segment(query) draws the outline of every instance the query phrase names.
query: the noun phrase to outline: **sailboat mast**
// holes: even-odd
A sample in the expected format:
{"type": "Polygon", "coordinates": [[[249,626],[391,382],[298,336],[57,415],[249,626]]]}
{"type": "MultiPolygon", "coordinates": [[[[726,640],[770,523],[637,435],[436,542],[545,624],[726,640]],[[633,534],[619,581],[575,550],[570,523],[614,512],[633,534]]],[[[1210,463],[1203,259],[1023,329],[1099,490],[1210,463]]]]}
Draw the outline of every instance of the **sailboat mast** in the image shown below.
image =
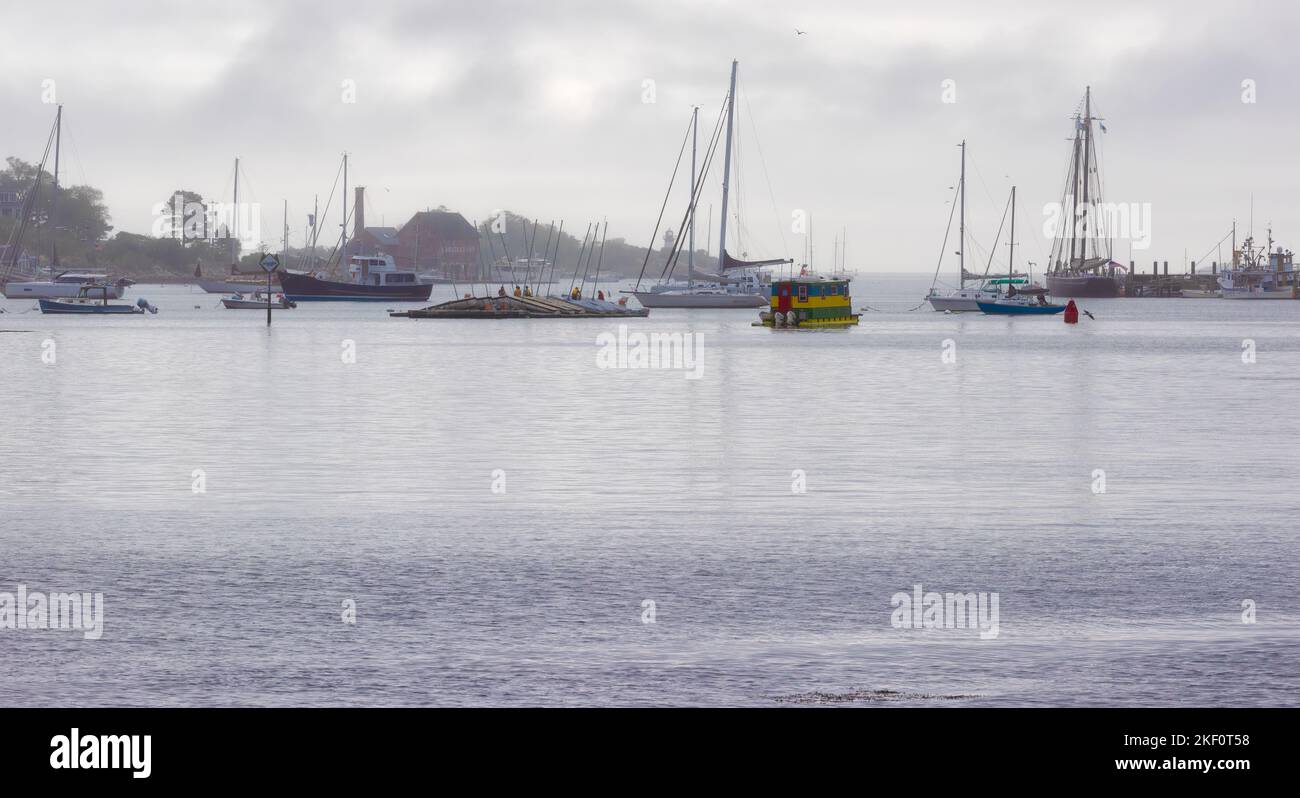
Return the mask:
{"type": "MultiPolygon", "coordinates": [[[[1087,258],[1088,232],[1088,216],[1090,197],[1090,183],[1092,150],[1091,145],[1092,121],[1090,106],[1090,85],[1085,90],[1084,139],[1084,169],[1082,177],[1083,205],[1082,227],[1083,237],[1080,255],[1085,262],[1087,258]]],[[[1096,253],[1096,247],[1094,247],[1094,256],[1096,253]]]]}
{"type": "Polygon", "coordinates": [[[287,218],[287,198],[283,202],[283,234],[282,255],[281,259],[283,263],[288,264],[288,246],[289,228],[287,218]]]}
{"type": "Polygon", "coordinates": [[[1077,113],[1074,118],[1076,123],[1073,150],[1069,198],[1070,212],[1066,221],[1070,242],[1070,256],[1064,268],[1071,269],[1075,259],[1077,240],[1077,218],[1079,185],[1080,130],[1081,124],[1080,118],[1077,113]]]}
{"type": "Polygon", "coordinates": [[[53,278],[58,269],[58,257],[55,218],[59,189],[60,159],[61,131],[62,105],[57,106],[56,119],[55,156],[53,179],[53,191],[51,201],[50,223],[51,229],[51,277],[53,278]]]}
{"type": "Polygon", "coordinates": [[[233,231],[233,232],[228,228],[227,233],[229,241],[229,248],[232,274],[237,271],[236,242],[238,238],[239,210],[239,160],[237,156],[234,161],[233,231]]]}
{"type": "Polygon", "coordinates": [[[966,166],[966,141],[963,139],[960,145],[961,151],[961,171],[959,180],[960,210],[959,237],[959,286],[964,289],[964,276],[966,272],[964,265],[965,237],[965,218],[966,196],[965,192],[966,166]]]}
{"type": "Polygon", "coordinates": [[[346,272],[348,263],[347,248],[347,235],[348,213],[347,203],[348,185],[348,155],[344,152],[343,159],[343,188],[342,207],[343,213],[341,247],[340,248],[340,267],[346,272]]]}
{"type": "Polygon", "coordinates": [[[733,124],[734,114],[736,81],[738,61],[733,60],[731,71],[728,99],[726,141],[724,160],[724,169],[722,183],[722,197],[719,260],[719,274],[725,274],[727,257],[726,244],[729,187],[731,168],[733,124]]]}
{"type": "Polygon", "coordinates": [[[1014,257],[1015,237],[1014,232],[1015,228],[1016,194],[1016,188],[1013,184],[1011,191],[1011,207],[1010,230],[1010,237],[1007,284],[1009,294],[1013,284],[1014,274],[1014,257]]]}
{"type": "Polygon", "coordinates": [[[688,285],[693,285],[694,279],[693,257],[695,248],[694,226],[695,222],[695,210],[697,186],[696,160],[698,116],[698,105],[693,110],[692,119],[691,201],[689,226],[688,251],[688,285]]]}
{"type": "MultiPolygon", "coordinates": [[[[713,213],[712,205],[709,206],[708,222],[706,230],[711,230],[712,224],[712,211],[713,213]]],[[[706,235],[706,262],[710,254],[710,244],[708,241],[706,235]]],[[[719,274],[721,273],[719,269],[719,274]]]]}

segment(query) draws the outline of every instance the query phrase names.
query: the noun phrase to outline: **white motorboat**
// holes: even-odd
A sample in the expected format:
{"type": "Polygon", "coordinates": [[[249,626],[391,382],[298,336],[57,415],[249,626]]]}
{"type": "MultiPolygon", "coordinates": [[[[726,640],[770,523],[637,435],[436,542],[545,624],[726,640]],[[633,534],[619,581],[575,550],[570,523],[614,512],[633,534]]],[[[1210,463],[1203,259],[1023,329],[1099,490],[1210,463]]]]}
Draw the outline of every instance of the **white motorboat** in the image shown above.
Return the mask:
{"type": "MultiPolygon", "coordinates": [[[[265,309],[269,306],[266,291],[259,291],[249,297],[237,292],[232,296],[223,298],[221,303],[228,309],[265,309]]],[[[283,294],[277,293],[272,295],[269,304],[272,309],[288,309],[296,307],[296,303],[288,299],[283,294]]]]}

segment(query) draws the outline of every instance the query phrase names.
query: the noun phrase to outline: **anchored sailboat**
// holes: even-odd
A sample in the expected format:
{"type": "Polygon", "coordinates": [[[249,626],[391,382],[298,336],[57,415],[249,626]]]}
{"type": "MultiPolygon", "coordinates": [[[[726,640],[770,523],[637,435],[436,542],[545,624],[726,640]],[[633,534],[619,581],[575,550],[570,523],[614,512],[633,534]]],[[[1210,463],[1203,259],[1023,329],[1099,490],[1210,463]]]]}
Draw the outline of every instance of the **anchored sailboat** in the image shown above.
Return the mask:
{"type": "MultiPolygon", "coordinates": [[[[966,248],[965,203],[966,194],[965,187],[966,140],[960,142],[961,156],[961,169],[957,193],[960,204],[959,239],[957,254],[959,258],[959,287],[954,290],[941,291],[933,284],[926,298],[936,311],[965,312],[976,312],[980,310],[978,302],[996,300],[999,295],[997,289],[988,287],[982,280],[980,285],[970,288],[965,287],[967,280],[975,278],[965,269],[964,260],[966,248]]],[[[944,249],[946,254],[947,230],[944,249]]],[[[950,210],[949,231],[951,226],[951,212],[950,210]]],[[[938,271],[936,270],[935,283],[938,279],[938,271]]]]}
{"type": "Polygon", "coordinates": [[[226,294],[238,294],[253,293],[265,287],[265,274],[247,274],[240,271],[238,260],[239,227],[241,212],[239,203],[240,160],[237,156],[234,160],[233,177],[233,192],[232,211],[225,233],[228,245],[230,263],[229,270],[231,276],[227,279],[205,279],[198,277],[197,282],[200,288],[207,293],[226,294]]]}
{"type": "MultiPolygon", "coordinates": [[[[1040,286],[1030,284],[1017,287],[1015,278],[1009,278],[1004,281],[999,280],[993,282],[1005,282],[1006,294],[991,300],[981,300],[977,302],[979,310],[986,314],[999,315],[1051,315],[1065,311],[1065,306],[1050,303],[1047,299],[1048,290],[1040,286]]],[[[1016,186],[1011,188],[1010,205],[1010,241],[1008,261],[1008,274],[1014,274],[1015,222],[1015,208],[1016,186]]]]}
{"type": "MultiPolygon", "coordinates": [[[[712,149],[707,155],[705,168],[697,175],[696,164],[698,109],[692,111],[691,199],[686,222],[689,227],[688,282],[685,287],[631,292],[645,308],[693,308],[716,309],[764,307],[768,305],[769,276],[760,270],[767,266],[792,263],[791,259],[741,260],[733,257],[727,252],[728,213],[737,73],[739,63],[733,60],[726,104],[726,125],[719,256],[719,279],[711,282],[697,282],[693,263],[695,211],[703,176],[712,157],[712,149]]],[[[670,272],[680,252],[680,242],[676,242],[665,271],[670,272]]]]}
{"type": "MultiPolygon", "coordinates": [[[[0,266],[0,282],[4,296],[11,299],[72,299],[84,297],[86,288],[92,294],[110,299],[120,298],[132,281],[125,278],[114,280],[103,274],[60,272],[57,239],[51,234],[49,279],[12,280],[19,271],[22,252],[21,242],[31,221],[39,216],[40,188],[51,146],[47,139],[47,147],[37,167],[32,186],[24,195],[19,219],[12,232],[9,244],[4,249],[7,261],[0,266]]],[[[60,155],[63,106],[58,105],[52,134],[54,160],[51,201],[46,225],[55,232],[59,193],[60,155]]]]}

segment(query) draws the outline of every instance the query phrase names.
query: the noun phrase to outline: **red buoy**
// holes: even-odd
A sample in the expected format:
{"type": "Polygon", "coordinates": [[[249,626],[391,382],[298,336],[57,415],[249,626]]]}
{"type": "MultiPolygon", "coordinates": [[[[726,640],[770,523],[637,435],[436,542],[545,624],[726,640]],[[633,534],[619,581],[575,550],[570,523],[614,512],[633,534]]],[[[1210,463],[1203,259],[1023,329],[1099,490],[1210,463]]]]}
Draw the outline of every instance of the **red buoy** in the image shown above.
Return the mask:
{"type": "Polygon", "coordinates": [[[1070,299],[1064,311],[1064,322],[1068,324],[1077,324],[1079,317],[1079,311],[1073,299],[1070,299]]]}

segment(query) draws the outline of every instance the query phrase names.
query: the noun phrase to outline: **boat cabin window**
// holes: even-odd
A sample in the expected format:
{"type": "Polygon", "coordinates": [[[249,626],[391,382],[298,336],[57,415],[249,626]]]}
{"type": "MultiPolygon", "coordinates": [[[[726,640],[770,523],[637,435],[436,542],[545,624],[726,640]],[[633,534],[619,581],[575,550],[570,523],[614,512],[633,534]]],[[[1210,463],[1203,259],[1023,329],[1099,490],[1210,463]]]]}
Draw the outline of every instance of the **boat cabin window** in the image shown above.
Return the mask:
{"type": "Polygon", "coordinates": [[[808,299],[808,287],[805,283],[798,286],[798,301],[802,302],[806,302],[808,299]]]}

